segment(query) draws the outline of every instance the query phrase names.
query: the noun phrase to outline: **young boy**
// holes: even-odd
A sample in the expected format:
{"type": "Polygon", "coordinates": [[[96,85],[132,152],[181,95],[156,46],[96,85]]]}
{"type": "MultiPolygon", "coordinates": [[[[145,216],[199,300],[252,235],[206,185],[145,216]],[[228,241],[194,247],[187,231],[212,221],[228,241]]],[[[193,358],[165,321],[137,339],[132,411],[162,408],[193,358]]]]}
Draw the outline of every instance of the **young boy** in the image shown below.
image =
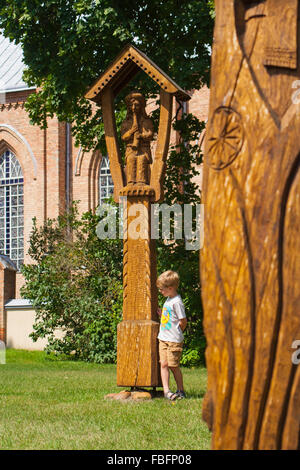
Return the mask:
{"type": "Polygon", "coordinates": [[[185,398],[185,394],[183,384],[183,377],[179,366],[183,347],[183,332],[186,327],[187,323],[184,306],[181,298],[177,291],[179,284],[179,274],[170,270],[161,274],[157,280],[157,286],[159,290],[167,299],[163,306],[163,310],[158,309],[158,314],[161,318],[160,329],[158,337],[159,341],[159,352],[161,368],[161,375],[164,392],[164,396],[168,399],[172,401],[176,399],[180,399],[185,398]],[[172,393],[169,388],[170,369],[172,371],[177,385],[177,393],[172,393]]]}

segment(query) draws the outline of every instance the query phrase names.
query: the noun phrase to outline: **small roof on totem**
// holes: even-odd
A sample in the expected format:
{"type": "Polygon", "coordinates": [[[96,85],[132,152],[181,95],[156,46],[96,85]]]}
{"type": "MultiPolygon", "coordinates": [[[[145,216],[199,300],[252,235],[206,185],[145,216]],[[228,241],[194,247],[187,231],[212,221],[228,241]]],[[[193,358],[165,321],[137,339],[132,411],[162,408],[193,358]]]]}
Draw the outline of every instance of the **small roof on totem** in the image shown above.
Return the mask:
{"type": "Polygon", "coordinates": [[[89,89],[85,96],[88,99],[99,103],[101,99],[101,93],[107,86],[111,87],[115,96],[119,93],[136,74],[142,70],[152,78],[158,85],[161,88],[166,92],[174,95],[181,101],[187,101],[191,99],[190,95],[187,93],[145,54],[141,51],[131,44],[127,44],[124,48],[101,76],[95,82],[89,89]]]}

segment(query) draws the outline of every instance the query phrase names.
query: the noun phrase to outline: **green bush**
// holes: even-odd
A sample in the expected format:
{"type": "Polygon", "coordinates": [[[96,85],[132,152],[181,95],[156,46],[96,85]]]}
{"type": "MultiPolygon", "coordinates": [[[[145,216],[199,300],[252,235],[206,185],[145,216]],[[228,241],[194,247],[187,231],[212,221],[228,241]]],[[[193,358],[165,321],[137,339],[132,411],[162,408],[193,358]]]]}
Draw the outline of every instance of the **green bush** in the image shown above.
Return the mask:
{"type": "Polygon", "coordinates": [[[29,253],[35,262],[34,264],[24,265],[22,269],[26,282],[21,295],[31,300],[37,313],[32,339],[48,338],[47,352],[52,352],[63,355],[72,355],[83,360],[103,363],[116,361],[116,333],[117,325],[121,318],[122,304],[122,249],[120,240],[99,240],[96,234],[96,227],[99,220],[98,216],[88,212],[79,217],[75,203],[68,213],[55,220],[48,220],[43,226],[38,228],[34,219],[30,242],[29,253]],[[63,337],[56,337],[57,330],[61,331],[63,337]]]}

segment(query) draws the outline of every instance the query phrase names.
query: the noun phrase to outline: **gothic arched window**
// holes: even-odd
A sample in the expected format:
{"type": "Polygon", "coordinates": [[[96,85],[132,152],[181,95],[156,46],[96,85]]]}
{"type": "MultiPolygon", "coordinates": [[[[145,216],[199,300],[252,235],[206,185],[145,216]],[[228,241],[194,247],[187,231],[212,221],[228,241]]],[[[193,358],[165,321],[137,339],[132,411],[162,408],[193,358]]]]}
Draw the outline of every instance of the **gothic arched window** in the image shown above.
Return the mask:
{"type": "Polygon", "coordinates": [[[100,166],[99,179],[99,204],[101,205],[105,200],[109,198],[113,195],[114,187],[112,177],[110,171],[109,160],[107,156],[103,156],[101,162],[100,166]]]}
{"type": "Polygon", "coordinates": [[[14,261],[19,269],[24,259],[24,212],[23,189],[23,176],[21,167],[15,155],[10,150],[6,150],[0,157],[0,253],[9,256],[12,261],[14,261]]]}

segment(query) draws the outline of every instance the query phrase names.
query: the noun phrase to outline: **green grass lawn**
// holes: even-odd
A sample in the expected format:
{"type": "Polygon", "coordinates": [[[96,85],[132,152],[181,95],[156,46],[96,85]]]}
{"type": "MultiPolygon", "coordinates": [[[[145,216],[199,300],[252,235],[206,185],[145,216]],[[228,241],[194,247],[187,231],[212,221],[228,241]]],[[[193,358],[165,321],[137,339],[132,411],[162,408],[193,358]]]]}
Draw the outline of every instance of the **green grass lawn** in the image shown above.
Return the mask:
{"type": "MultiPolygon", "coordinates": [[[[210,434],[205,424],[201,419],[201,407],[206,385],[206,368],[182,369],[188,399],[171,403],[162,398],[141,402],[121,402],[104,399],[105,394],[121,391],[116,385],[116,365],[102,365],[71,361],[60,361],[49,358],[45,353],[14,350],[8,350],[6,354],[6,365],[0,364],[0,405],[1,409],[0,430],[0,449],[55,449],[142,450],[179,450],[210,449],[210,434]]],[[[171,389],[175,390],[175,383],[172,379],[171,389]]]]}

